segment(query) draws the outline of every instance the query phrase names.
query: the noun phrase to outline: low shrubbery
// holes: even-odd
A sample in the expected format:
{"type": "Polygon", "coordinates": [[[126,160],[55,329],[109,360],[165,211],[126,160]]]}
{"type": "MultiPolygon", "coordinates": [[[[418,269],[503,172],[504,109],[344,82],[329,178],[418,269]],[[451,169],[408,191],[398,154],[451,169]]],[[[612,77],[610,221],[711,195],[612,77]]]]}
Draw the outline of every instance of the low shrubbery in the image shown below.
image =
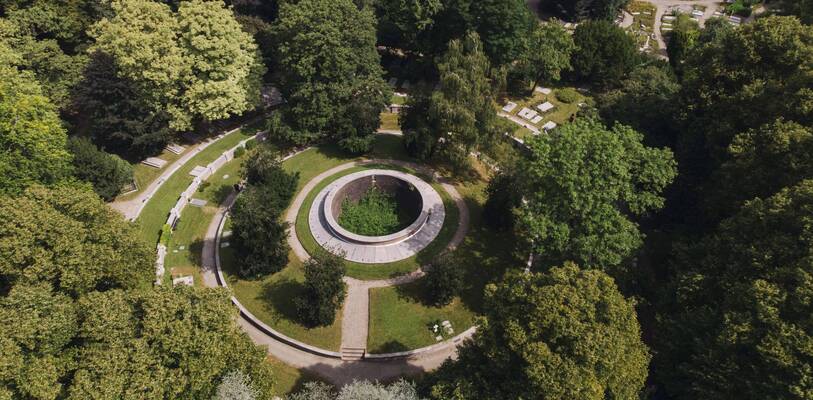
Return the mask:
{"type": "Polygon", "coordinates": [[[354,233],[370,236],[380,236],[396,232],[409,224],[408,218],[400,214],[397,202],[394,196],[372,186],[358,202],[353,202],[349,200],[344,200],[338,222],[344,228],[354,233]]]}
{"type": "Polygon", "coordinates": [[[562,88],[555,91],[555,95],[558,100],[564,103],[568,103],[568,104],[576,102],[578,100],[579,96],[578,92],[572,88],[562,88]]]}

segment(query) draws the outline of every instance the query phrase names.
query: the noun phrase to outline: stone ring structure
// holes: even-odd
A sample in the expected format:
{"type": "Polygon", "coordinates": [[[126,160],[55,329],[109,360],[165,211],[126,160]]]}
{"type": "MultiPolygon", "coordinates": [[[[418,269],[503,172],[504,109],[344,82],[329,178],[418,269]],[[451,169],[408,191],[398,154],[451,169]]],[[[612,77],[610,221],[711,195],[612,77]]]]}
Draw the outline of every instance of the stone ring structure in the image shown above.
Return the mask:
{"type": "Polygon", "coordinates": [[[336,254],[343,255],[346,260],[361,263],[375,264],[395,262],[415,255],[435,239],[441,230],[445,217],[445,209],[442,199],[435,189],[417,176],[394,170],[372,169],[354,173],[341,177],[324,188],[315,198],[309,212],[309,226],[314,239],[325,249],[336,254]],[[373,186],[393,194],[398,202],[414,220],[405,228],[397,232],[382,236],[368,236],[356,234],[341,227],[337,221],[341,212],[342,204],[346,199],[357,201],[373,186]]]}

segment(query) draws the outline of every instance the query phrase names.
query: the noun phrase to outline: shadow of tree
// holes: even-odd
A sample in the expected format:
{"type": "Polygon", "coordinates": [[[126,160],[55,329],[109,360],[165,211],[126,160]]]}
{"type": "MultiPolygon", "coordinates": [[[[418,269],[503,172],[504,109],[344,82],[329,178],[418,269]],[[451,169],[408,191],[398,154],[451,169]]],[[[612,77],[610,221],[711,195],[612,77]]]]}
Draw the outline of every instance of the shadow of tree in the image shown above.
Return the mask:
{"type": "Polygon", "coordinates": [[[296,323],[301,323],[298,313],[296,309],[295,299],[303,293],[305,285],[290,278],[284,278],[272,282],[267,280],[263,285],[261,293],[262,300],[267,303],[268,308],[274,310],[280,317],[296,323]]]}
{"type": "Polygon", "coordinates": [[[234,190],[231,185],[221,185],[214,191],[213,195],[213,199],[217,205],[223,204],[228,197],[234,190]]]}
{"type": "Polygon", "coordinates": [[[410,350],[410,348],[400,342],[396,340],[391,340],[381,345],[380,348],[374,349],[370,349],[376,353],[383,353],[400,352],[410,350]]]}

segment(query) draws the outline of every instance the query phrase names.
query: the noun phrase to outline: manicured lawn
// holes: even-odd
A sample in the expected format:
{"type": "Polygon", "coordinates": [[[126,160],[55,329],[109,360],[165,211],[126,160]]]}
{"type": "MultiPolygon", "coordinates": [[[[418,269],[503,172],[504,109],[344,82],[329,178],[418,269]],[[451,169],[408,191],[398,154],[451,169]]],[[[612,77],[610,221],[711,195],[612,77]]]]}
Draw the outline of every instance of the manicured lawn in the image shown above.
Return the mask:
{"type": "Polygon", "coordinates": [[[422,300],[426,297],[422,280],[408,284],[392,287],[370,289],[370,312],[368,347],[368,352],[377,353],[396,352],[419,348],[436,343],[435,336],[428,327],[438,321],[450,320],[456,335],[473,325],[474,314],[466,308],[460,299],[456,299],[449,305],[439,308],[422,304],[422,300]]]}
{"type": "Polygon", "coordinates": [[[341,343],[341,312],[337,313],[334,323],[328,327],[307,328],[299,323],[294,300],[304,289],[304,272],[301,264],[291,253],[288,266],[281,271],[263,278],[254,280],[242,280],[235,273],[235,259],[231,248],[227,247],[220,250],[221,263],[226,280],[240,303],[259,319],[281,333],[311,345],[317,346],[324,349],[338,351],[341,343]]]}
{"type": "Polygon", "coordinates": [[[167,255],[165,261],[165,267],[173,277],[184,275],[193,275],[197,285],[203,283],[200,277],[201,255],[205,233],[217,209],[214,205],[201,208],[188,205],[184,210],[169,243],[167,255]]]}
{"type": "Polygon", "coordinates": [[[151,243],[156,243],[160,234],[161,229],[170,211],[177,201],[178,197],[194,178],[189,173],[196,165],[204,166],[215,160],[225,151],[233,147],[242,140],[252,135],[256,131],[247,132],[242,130],[233,133],[211,145],[193,157],[185,164],[164,183],[143,209],[137,221],[142,237],[151,243]]]}
{"type": "MultiPolygon", "coordinates": [[[[420,266],[430,262],[432,258],[445,248],[457,229],[459,218],[459,211],[452,200],[439,184],[432,184],[443,200],[446,211],[445,221],[438,236],[425,248],[413,257],[391,263],[381,264],[366,264],[346,261],[346,275],[359,279],[382,279],[400,275],[413,271],[420,266]]],[[[297,215],[296,224],[297,236],[305,250],[312,253],[321,248],[312,235],[309,228],[308,215],[314,199],[321,190],[332,182],[343,176],[366,169],[385,167],[391,169],[400,169],[391,166],[368,165],[346,169],[325,179],[321,182],[308,194],[297,215]]]]}

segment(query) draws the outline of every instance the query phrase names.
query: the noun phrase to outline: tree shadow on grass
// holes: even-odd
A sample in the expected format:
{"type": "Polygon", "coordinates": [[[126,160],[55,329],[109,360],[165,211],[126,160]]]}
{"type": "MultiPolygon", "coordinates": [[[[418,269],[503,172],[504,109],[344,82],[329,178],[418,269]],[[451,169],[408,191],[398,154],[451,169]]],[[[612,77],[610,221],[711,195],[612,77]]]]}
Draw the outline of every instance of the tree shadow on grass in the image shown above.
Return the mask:
{"type": "Polygon", "coordinates": [[[201,266],[203,265],[202,256],[204,244],[204,240],[198,239],[189,244],[189,258],[191,262],[192,260],[193,265],[201,266]]]}
{"type": "Polygon", "coordinates": [[[391,340],[374,349],[369,349],[373,353],[388,353],[401,352],[410,350],[411,349],[399,341],[395,340],[391,340]]]}
{"type": "Polygon", "coordinates": [[[295,300],[304,290],[304,285],[291,278],[284,278],[272,282],[264,281],[261,293],[262,301],[266,303],[266,306],[273,310],[278,317],[297,323],[301,323],[298,313],[296,309],[295,300]]]}
{"type": "Polygon", "coordinates": [[[212,197],[216,204],[219,205],[223,204],[228,197],[234,190],[232,186],[224,184],[215,189],[212,197]]]}

